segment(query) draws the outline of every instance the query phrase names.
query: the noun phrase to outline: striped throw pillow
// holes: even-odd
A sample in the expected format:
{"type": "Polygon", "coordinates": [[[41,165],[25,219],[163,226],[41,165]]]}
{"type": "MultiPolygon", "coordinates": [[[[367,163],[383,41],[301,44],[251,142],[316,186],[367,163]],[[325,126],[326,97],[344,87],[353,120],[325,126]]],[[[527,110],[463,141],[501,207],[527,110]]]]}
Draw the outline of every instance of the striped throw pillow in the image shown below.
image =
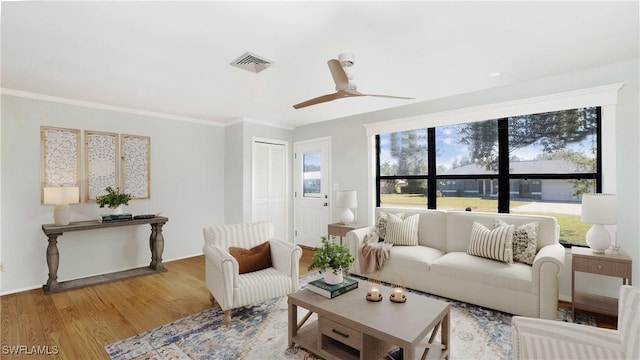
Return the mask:
{"type": "Polygon", "coordinates": [[[387,227],[386,232],[385,243],[389,243],[401,246],[418,246],[418,230],[419,214],[416,214],[403,219],[393,214],[388,214],[387,227]]]}
{"type": "Polygon", "coordinates": [[[492,259],[507,263],[513,263],[513,250],[512,245],[513,239],[514,225],[503,226],[490,230],[481,224],[474,222],[472,227],[471,238],[467,253],[471,255],[492,259]]]}

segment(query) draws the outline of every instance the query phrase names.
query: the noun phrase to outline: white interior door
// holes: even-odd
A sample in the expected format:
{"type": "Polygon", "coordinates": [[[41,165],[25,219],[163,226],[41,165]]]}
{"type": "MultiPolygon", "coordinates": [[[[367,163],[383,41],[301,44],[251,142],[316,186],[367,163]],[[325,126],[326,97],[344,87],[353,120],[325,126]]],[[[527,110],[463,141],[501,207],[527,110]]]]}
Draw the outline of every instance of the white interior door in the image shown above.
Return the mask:
{"type": "Polygon", "coordinates": [[[317,247],[321,245],[321,237],[327,236],[327,229],[330,213],[329,201],[330,179],[330,140],[326,138],[294,144],[294,229],[295,243],[310,247],[317,247]]]}
{"type": "Polygon", "coordinates": [[[287,143],[267,140],[254,140],[253,144],[252,199],[252,222],[267,221],[273,223],[274,233],[274,237],[285,241],[289,241],[287,206],[287,143]]]}

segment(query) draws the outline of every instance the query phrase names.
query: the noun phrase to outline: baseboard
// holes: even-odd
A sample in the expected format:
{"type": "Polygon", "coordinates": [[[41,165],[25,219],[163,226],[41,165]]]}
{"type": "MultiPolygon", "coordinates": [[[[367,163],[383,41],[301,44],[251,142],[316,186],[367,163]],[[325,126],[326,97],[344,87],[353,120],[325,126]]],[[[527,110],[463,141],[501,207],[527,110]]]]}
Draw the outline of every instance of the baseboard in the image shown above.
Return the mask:
{"type": "MultiPolygon", "coordinates": [[[[37,285],[31,286],[4,291],[0,291],[0,297],[3,296],[38,289],[42,289],[43,285],[39,284],[37,285]]],[[[196,254],[188,255],[180,257],[170,258],[172,259],[163,259],[163,263],[168,263],[174,261],[190,258],[194,257],[203,256],[203,253],[198,253],[196,254]]],[[[86,276],[93,276],[103,274],[102,272],[97,274],[91,274],[86,276]]],[[[127,270],[128,269],[113,270],[118,271],[127,270]]],[[[45,284],[47,279],[44,279],[45,284]]],[[[143,264],[138,266],[144,266],[143,264]]]]}

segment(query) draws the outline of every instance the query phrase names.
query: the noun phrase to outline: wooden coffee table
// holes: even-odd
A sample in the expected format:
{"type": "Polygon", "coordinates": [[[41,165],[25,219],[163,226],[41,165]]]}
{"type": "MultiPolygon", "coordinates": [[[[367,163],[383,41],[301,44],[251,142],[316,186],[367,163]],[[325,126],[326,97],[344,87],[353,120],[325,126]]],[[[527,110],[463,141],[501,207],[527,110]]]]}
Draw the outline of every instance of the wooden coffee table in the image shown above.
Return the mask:
{"type": "Polygon", "coordinates": [[[389,300],[390,288],[383,287],[383,300],[379,302],[366,301],[367,282],[359,280],[359,287],[345,294],[329,299],[305,289],[288,295],[288,342],[290,347],[296,344],[325,359],[382,359],[391,348],[402,347],[405,359],[415,359],[417,347],[426,347],[422,356],[423,360],[428,353],[430,358],[449,358],[450,316],[450,307],[448,303],[415,294],[407,293],[407,301],[403,303],[394,303],[389,300]],[[309,311],[298,323],[298,306],[309,311]],[[307,321],[313,313],[317,314],[317,320],[309,323],[307,321]],[[440,327],[440,344],[434,341],[440,327]],[[433,330],[426,344],[421,342],[433,330]],[[430,351],[439,352],[435,355],[430,351]]]}

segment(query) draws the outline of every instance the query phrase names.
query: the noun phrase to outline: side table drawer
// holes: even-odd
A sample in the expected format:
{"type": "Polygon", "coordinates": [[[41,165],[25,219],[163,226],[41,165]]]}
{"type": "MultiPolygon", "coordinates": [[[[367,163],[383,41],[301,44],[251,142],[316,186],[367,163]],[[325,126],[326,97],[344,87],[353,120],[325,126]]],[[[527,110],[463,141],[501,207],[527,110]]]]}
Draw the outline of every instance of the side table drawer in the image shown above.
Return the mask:
{"type": "Polygon", "coordinates": [[[572,266],[574,271],[577,271],[590,273],[620,277],[626,277],[631,272],[630,265],[631,264],[590,258],[574,257],[572,260],[573,264],[572,266]]]}
{"type": "Polygon", "coordinates": [[[318,321],[320,334],[326,336],[357,350],[362,351],[362,341],[363,337],[362,333],[358,331],[323,317],[319,317],[318,321]]]}

